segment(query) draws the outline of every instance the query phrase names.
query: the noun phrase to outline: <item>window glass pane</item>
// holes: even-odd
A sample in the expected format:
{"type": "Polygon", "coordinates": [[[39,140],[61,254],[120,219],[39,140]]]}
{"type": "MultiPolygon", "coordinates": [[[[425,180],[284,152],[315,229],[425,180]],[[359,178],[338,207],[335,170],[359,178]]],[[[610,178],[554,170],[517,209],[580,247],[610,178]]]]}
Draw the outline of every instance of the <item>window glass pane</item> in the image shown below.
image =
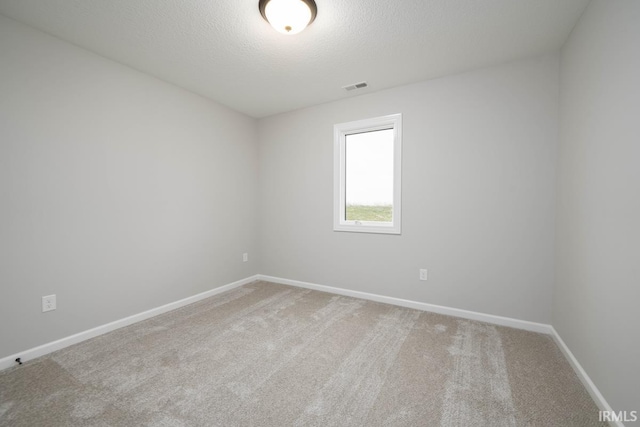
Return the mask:
{"type": "Polygon", "coordinates": [[[345,144],[345,183],[346,209],[345,218],[349,221],[361,221],[392,222],[393,200],[394,129],[376,131],[346,135],[345,144]]]}

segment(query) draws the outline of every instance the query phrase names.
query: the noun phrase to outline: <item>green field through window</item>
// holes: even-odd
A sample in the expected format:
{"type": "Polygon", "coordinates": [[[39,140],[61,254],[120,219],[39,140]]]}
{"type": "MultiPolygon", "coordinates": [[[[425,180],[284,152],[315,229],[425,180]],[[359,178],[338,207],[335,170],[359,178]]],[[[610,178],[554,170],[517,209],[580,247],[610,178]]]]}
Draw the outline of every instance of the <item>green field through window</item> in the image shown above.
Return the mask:
{"type": "Polygon", "coordinates": [[[347,205],[346,210],[346,220],[351,221],[364,221],[387,222],[392,222],[392,205],[375,205],[371,206],[367,205],[347,205]]]}

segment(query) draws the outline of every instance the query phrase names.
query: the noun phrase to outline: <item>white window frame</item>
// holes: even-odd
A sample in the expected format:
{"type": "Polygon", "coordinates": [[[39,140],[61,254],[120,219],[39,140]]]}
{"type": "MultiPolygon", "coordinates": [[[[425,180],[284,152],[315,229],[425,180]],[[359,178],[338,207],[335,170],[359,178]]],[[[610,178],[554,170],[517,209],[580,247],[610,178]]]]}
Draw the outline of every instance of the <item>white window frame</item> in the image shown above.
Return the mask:
{"type": "Polygon", "coordinates": [[[402,133],[402,114],[397,114],[378,117],[334,125],[334,231],[392,234],[401,234],[401,197],[402,133]],[[346,162],[345,155],[347,135],[373,131],[385,130],[394,129],[393,196],[393,208],[392,223],[369,221],[346,221],[346,162]]]}

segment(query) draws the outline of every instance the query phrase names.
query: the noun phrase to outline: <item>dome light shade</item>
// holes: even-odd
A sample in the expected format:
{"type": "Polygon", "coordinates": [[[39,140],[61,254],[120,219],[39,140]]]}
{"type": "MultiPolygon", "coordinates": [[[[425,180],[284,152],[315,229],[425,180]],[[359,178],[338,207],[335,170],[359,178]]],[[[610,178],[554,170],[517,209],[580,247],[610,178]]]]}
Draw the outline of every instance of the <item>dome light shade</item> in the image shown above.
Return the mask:
{"type": "Polygon", "coordinates": [[[271,24],[273,28],[282,33],[290,35],[299,33],[303,30],[315,19],[317,12],[317,8],[314,0],[259,0],[259,9],[264,19],[271,24]]]}

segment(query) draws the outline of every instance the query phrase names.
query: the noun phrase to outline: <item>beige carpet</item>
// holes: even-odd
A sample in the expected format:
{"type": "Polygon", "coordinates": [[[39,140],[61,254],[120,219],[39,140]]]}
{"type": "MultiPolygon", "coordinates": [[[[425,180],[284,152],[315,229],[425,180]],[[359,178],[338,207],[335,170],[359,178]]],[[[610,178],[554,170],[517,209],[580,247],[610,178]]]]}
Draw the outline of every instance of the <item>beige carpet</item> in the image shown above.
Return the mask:
{"type": "Polygon", "coordinates": [[[597,408],[549,336],[351,298],[262,282],[257,282],[47,355],[0,373],[0,426],[471,426],[599,426],[597,408]]]}

